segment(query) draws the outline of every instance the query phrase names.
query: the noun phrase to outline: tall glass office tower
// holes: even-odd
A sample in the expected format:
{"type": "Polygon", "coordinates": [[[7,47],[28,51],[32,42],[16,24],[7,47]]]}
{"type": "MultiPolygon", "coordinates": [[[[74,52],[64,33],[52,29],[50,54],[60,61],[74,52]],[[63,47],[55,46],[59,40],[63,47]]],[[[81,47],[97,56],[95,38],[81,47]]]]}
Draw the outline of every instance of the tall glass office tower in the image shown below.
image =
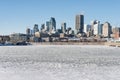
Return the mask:
{"type": "Polygon", "coordinates": [[[75,28],[78,34],[79,33],[83,33],[84,27],[84,15],[80,14],[81,15],[76,15],[75,24],[75,28]]]}
{"type": "Polygon", "coordinates": [[[49,30],[50,32],[54,30],[55,32],[56,30],[56,22],[55,18],[51,17],[49,25],[49,30]]]}

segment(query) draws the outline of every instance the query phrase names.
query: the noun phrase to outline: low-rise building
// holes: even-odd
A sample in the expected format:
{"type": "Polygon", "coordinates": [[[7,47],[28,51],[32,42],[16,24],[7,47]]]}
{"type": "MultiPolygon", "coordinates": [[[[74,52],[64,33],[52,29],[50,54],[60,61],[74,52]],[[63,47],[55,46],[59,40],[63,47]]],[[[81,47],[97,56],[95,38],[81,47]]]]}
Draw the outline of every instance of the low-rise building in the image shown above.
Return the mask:
{"type": "Polygon", "coordinates": [[[64,38],[65,36],[64,32],[63,34],[62,32],[60,35],[60,38],[64,38]]]}
{"type": "Polygon", "coordinates": [[[112,33],[113,31],[112,36],[113,38],[118,40],[120,37],[120,28],[116,27],[112,29],[112,33]]]}
{"type": "Polygon", "coordinates": [[[8,36],[0,36],[0,43],[3,43],[7,41],[10,41],[10,37],[8,36]]]}
{"type": "Polygon", "coordinates": [[[22,33],[14,33],[10,35],[10,41],[14,43],[21,42],[26,42],[27,40],[27,35],[22,33]]]}
{"type": "Polygon", "coordinates": [[[105,22],[102,29],[103,34],[102,32],[103,37],[108,38],[110,38],[112,33],[112,26],[109,24],[111,23],[105,22]]]}

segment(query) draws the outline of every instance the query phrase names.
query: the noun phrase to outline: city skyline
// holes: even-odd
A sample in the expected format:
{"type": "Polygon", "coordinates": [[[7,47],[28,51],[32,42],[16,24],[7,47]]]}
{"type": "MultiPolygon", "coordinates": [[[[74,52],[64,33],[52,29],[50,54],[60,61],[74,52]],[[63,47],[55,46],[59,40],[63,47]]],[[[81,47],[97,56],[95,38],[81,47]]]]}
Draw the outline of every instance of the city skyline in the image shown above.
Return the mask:
{"type": "Polygon", "coordinates": [[[0,18],[0,35],[5,34],[9,34],[14,32],[18,32],[25,33],[26,28],[29,27],[31,28],[35,25],[33,24],[38,24],[40,29],[41,24],[45,23],[51,18],[49,17],[54,17],[56,20],[56,28],[60,28],[62,22],[66,22],[67,23],[67,27],[72,27],[73,30],[75,27],[75,15],[78,14],[83,13],[85,16],[85,24],[90,24],[90,21],[94,20],[98,20],[102,22],[103,23],[107,21],[111,23],[111,25],[120,27],[119,26],[120,24],[119,18],[117,18],[120,17],[119,13],[120,15],[119,7],[120,9],[119,3],[120,1],[118,0],[105,1],[101,0],[101,1],[92,0],[88,1],[84,0],[85,1],[79,0],[75,0],[77,1],[71,0],[72,1],[65,0],[67,1],[62,0],[58,1],[54,0],[47,1],[31,0],[30,1],[26,0],[27,1],[23,0],[17,1],[19,0],[14,0],[8,1],[10,0],[3,0],[5,1],[0,1],[0,11],[1,9],[0,18]]]}

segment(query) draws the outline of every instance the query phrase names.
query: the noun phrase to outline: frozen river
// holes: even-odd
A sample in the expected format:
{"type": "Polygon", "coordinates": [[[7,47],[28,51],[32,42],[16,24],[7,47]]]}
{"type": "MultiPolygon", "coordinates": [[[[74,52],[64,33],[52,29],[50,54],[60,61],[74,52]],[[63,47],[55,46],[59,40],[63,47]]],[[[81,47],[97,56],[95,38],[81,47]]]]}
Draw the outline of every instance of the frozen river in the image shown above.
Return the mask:
{"type": "Polygon", "coordinates": [[[6,46],[0,47],[0,80],[120,80],[120,48],[116,47],[100,46],[96,46],[88,45],[90,46],[84,45],[41,45],[37,46],[6,46]]]}

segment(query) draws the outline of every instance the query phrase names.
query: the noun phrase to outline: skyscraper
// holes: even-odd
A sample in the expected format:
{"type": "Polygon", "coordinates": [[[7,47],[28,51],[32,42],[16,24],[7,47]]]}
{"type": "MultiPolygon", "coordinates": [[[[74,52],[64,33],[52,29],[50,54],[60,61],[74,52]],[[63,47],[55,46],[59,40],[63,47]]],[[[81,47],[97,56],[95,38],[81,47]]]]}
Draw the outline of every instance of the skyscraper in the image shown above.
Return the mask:
{"type": "Polygon", "coordinates": [[[64,21],[61,25],[62,34],[63,33],[67,32],[66,31],[66,23],[64,21]]]}
{"type": "Polygon", "coordinates": [[[105,22],[103,26],[102,33],[103,31],[103,37],[110,38],[112,36],[110,36],[112,32],[112,28],[110,24],[111,23],[105,22]]]}
{"type": "Polygon", "coordinates": [[[26,30],[26,34],[29,35],[31,35],[31,31],[30,28],[27,28],[26,30]]]}
{"type": "Polygon", "coordinates": [[[84,25],[84,15],[80,14],[81,15],[76,15],[75,24],[75,28],[78,34],[79,33],[83,33],[84,25]]]}
{"type": "Polygon", "coordinates": [[[50,26],[50,22],[48,20],[46,23],[46,30],[49,31],[50,26]]]}
{"type": "Polygon", "coordinates": [[[91,25],[85,24],[84,27],[84,32],[86,33],[91,30],[91,25]]]}
{"type": "Polygon", "coordinates": [[[33,33],[38,32],[39,31],[38,24],[35,24],[33,28],[33,33]]]}
{"type": "Polygon", "coordinates": [[[98,28],[98,34],[101,35],[102,35],[102,32],[103,24],[100,24],[98,28]]]}
{"type": "Polygon", "coordinates": [[[95,21],[91,21],[91,32],[90,36],[94,36],[94,28],[95,26],[93,25],[97,24],[97,20],[93,20],[95,21]]]}
{"type": "Polygon", "coordinates": [[[94,26],[93,24],[94,29],[93,27],[94,32],[94,35],[99,35],[100,23],[101,22],[96,20],[94,26]]]}
{"type": "Polygon", "coordinates": [[[40,30],[45,30],[45,24],[41,24],[41,26],[40,30]]]}
{"type": "Polygon", "coordinates": [[[51,17],[49,27],[49,31],[51,32],[52,31],[56,31],[56,22],[55,18],[51,17]]]}

